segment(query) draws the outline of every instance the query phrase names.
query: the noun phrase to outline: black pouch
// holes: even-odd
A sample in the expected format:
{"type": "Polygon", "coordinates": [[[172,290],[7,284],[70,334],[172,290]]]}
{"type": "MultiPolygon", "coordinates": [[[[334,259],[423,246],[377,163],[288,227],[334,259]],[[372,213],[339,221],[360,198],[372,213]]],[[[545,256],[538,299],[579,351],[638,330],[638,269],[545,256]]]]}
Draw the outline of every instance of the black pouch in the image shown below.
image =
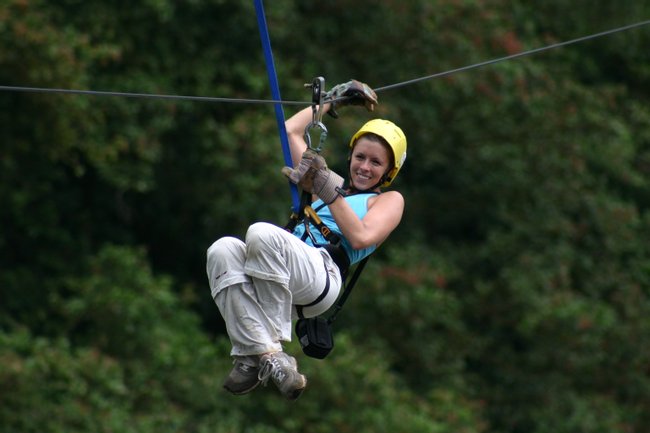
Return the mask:
{"type": "Polygon", "coordinates": [[[300,318],[296,323],[296,333],[303,351],[305,355],[319,359],[324,359],[332,350],[334,345],[331,324],[327,319],[320,317],[314,317],[312,318],[300,318]]]}

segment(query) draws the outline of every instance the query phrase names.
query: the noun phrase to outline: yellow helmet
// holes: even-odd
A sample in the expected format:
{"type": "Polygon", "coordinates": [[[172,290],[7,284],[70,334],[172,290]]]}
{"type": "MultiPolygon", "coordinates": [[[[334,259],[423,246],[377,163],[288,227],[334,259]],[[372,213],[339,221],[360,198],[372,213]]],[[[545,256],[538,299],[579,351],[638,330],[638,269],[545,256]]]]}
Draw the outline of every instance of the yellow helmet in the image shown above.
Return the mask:
{"type": "Polygon", "coordinates": [[[364,124],[353,136],[350,141],[350,148],[352,149],[357,139],[368,133],[373,133],[383,138],[388,144],[392,150],[394,162],[394,166],[386,175],[383,182],[378,186],[382,187],[389,186],[392,182],[403,165],[406,158],[407,142],[406,138],[402,130],[392,122],[384,119],[373,119],[364,124]]]}

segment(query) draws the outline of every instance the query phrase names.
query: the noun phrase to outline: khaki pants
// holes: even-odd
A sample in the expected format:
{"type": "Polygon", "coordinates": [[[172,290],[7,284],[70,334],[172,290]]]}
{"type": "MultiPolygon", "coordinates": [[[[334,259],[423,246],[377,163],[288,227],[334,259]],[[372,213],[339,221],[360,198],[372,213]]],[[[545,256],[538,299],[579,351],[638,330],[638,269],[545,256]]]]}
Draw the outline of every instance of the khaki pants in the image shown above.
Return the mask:
{"type": "Polygon", "coordinates": [[[326,282],[326,270],[330,280],[329,294],[317,304],[303,309],[304,317],[312,317],[323,313],[334,304],[340,291],[341,277],[338,268],[325,250],[307,245],[297,237],[281,228],[267,223],[257,223],[250,226],[247,232],[245,242],[233,237],[224,237],[213,243],[207,251],[207,272],[212,296],[225,322],[228,334],[232,344],[231,356],[257,355],[282,350],[281,341],[291,341],[292,319],[296,318],[295,305],[306,305],[317,299],[324,290],[326,282]]]}

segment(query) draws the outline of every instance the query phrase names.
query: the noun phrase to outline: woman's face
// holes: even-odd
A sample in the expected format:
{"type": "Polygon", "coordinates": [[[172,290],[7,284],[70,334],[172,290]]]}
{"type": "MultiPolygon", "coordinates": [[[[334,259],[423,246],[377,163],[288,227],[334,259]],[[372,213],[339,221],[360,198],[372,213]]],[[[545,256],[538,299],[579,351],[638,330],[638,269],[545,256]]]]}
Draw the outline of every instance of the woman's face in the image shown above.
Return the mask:
{"type": "Polygon", "coordinates": [[[390,167],[390,158],[389,151],[379,142],[374,141],[362,136],[357,141],[352,152],[350,164],[350,173],[352,186],[356,189],[361,191],[369,189],[377,184],[390,167]]]}

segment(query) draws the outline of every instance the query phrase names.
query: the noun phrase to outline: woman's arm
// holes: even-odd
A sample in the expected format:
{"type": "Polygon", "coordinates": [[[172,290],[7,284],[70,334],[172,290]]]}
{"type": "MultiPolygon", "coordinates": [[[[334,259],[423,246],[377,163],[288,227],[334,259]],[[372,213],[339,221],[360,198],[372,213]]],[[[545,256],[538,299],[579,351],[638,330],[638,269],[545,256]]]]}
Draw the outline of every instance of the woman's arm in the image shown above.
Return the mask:
{"type": "Polygon", "coordinates": [[[402,218],[404,207],[404,198],[398,191],[389,191],[370,199],[368,212],[361,220],[344,199],[340,197],[330,204],[329,208],[343,235],[354,249],[362,249],[383,242],[398,225],[402,218]]]}

